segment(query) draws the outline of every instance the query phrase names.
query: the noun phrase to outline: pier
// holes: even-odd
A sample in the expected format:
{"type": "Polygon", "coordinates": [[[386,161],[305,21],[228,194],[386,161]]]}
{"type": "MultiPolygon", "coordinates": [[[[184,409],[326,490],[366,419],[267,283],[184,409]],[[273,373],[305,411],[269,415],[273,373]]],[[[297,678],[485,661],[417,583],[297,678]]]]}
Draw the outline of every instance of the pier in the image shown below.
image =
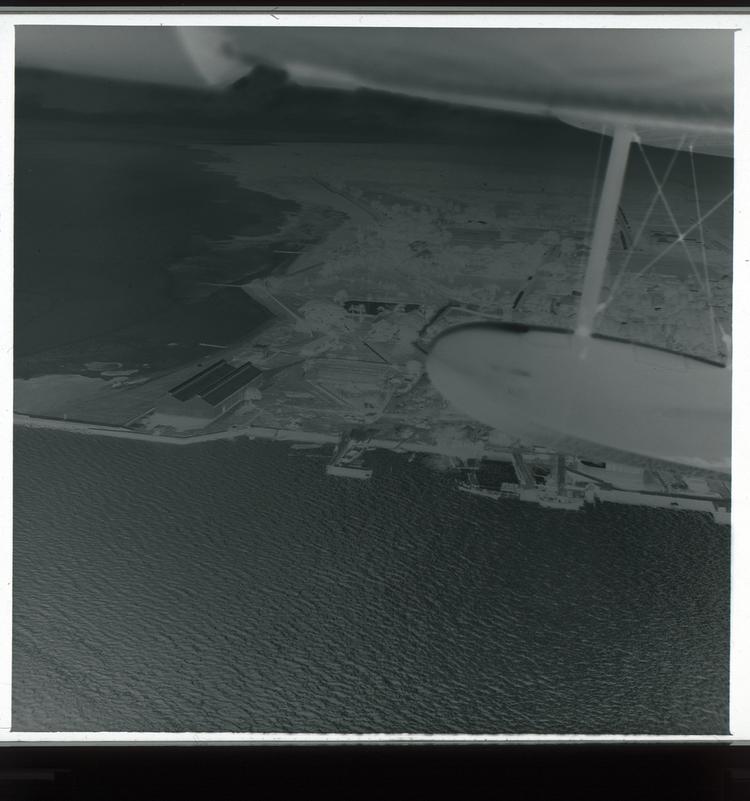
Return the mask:
{"type": "Polygon", "coordinates": [[[436,445],[417,441],[394,440],[350,433],[339,435],[293,429],[272,428],[249,425],[233,426],[224,431],[180,436],[135,431],[125,427],[87,423],[83,421],[40,417],[14,413],[14,425],[73,433],[183,446],[243,438],[337,446],[325,473],[331,476],[361,479],[372,479],[373,471],[364,465],[364,455],[371,450],[380,449],[402,452],[446,455],[472,465],[465,479],[457,483],[457,489],[492,500],[511,499],[534,503],[552,509],[579,511],[596,502],[606,502],[709,514],[717,524],[727,525],[731,523],[730,487],[726,481],[714,478],[684,478],[673,472],[668,477],[664,470],[635,469],[617,464],[595,466],[560,453],[538,449],[525,452],[518,448],[488,447],[482,445],[461,443],[436,445]],[[503,482],[499,488],[483,486],[477,477],[477,469],[484,462],[504,462],[512,464],[518,483],[503,482]],[[544,467],[546,474],[537,480],[527,458],[538,467],[544,467]]]}
{"type": "Polygon", "coordinates": [[[524,459],[521,451],[517,449],[512,449],[512,460],[514,469],[520,485],[524,490],[535,490],[536,486],[536,482],[529,468],[524,459]]]}

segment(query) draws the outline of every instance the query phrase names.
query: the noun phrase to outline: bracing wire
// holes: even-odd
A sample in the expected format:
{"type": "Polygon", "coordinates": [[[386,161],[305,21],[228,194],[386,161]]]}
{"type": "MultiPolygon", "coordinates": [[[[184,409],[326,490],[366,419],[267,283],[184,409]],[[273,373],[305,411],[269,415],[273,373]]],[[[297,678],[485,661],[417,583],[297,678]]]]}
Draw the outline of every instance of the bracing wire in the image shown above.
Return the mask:
{"type": "MultiPolygon", "coordinates": [[[[702,279],[694,262],[686,241],[686,236],[681,230],[663,191],[658,185],[657,180],[652,168],[649,160],[642,147],[639,142],[640,149],[646,165],[652,178],[657,186],[657,191],[661,199],[668,216],[677,235],[677,241],[682,245],[684,252],[698,285],[702,285],[702,279]]],[[[702,228],[702,222],[699,215],[698,225],[702,228]]]]}
{"type": "MultiPolygon", "coordinates": [[[[701,247],[701,252],[710,320],[713,345],[716,352],[719,353],[719,349],[716,336],[717,322],[715,318],[708,268],[704,234],[701,218],[701,210],[693,150],[692,145],[689,150],[697,217],[699,224],[699,235],[701,247]]],[[[724,330],[719,323],[722,335],[725,336],[724,330]]]]}
{"type": "MultiPolygon", "coordinates": [[[[644,275],[674,247],[679,243],[683,246],[690,266],[699,285],[704,285],[704,281],[694,263],[685,241],[688,235],[699,229],[704,256],[705,285],[709,303],[709,312],[712,324],[712,337],[715,348],[718,354],[718,343],[716,339],[716,326],[717,324],[724,341],[728,343],[728,337],[720,323],[716,323],[710,290],[703,234],[703,223],[733,196],[732,190],[704,213],[700,206],[697,193],[697,181],[693,172],[694,189],[696,194],[697,221],[682,232],[663,192],[663,188],[675,162],[677,154],[684,144],[685,137],[683,137],[671,160],[661,181],[658,180],[639,140],[637,140],[642,156],[656,187],[656,192],[654,196],[628,254],[614,282],[608,300],[600,306],[600,312],[606,309],[613,300],[627,274],[627,267],[642,233],[657,201],[661,199],[678,237],[629,279],[634,283],[644,275]]],[[[691,165],[694,169],[691,150],[691,165]]]]}
{"type": "Polygon", "coordinates": [[[666,183],[670,175],[675,163],[680,150],[684,142],[684,135],[674,152],[670,161],[660,182],[656,181],[657,190],[654,195],[648,207],[623,263],[612,285],[608,299],[602,305],[600,311],[604,311],[613,301],[623,281],[627,274],[627,269],[650,219],[652,213],[659,199],[659,191],[666,183]]]}
{"type": "Polygon", "coordinates": [[[672,242],[662,251],[650,261],[633,276],[633,281],[641,277],[655,264],[669,252],[683,239],[694,231],[711,216],[733,196],[733,189],[725,195],[725,196],[712,206],[709,210],[702,214],[700,219],[695,223],[690,226],[676,239],[672,242]]]}

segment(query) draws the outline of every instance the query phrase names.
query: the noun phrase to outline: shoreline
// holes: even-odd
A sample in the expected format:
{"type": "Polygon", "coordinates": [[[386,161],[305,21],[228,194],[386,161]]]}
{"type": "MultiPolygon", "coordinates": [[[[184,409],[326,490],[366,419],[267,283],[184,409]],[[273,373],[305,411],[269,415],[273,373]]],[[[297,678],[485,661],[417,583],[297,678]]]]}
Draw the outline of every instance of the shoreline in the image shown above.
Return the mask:
{"type": "MultiPolygon", "coordinates": [[[[431,445],[426,443],[391,440],[373,437],[366,442],[363,450],[386,450],[396,453],[418,453],[440,455],[458,459],[512,463],[520,483],[504,483],[501,489],[489,489],[472,482],[458,482],[455,488],[487,499],[510,498],[558,510],[578,511],[591,504],[604,502],[664,509],[672,511],[691,511],[709,515],[717,525],[731,525],[731,499],[712,495],[678,494],[657,492],[641,487],[615,486],[596,478],[585,490],[572,490],[564,481],[556,494],[550,493],[547,487],[534,485],[523,454],[533,454],[539,457],[558,460],[565,457],[545,449],[522,452],[518,449],[498,447],[488,450],[483,443],[468,445],[431,445]]],[[[14,413],[14,426],[97,436],[103,436],[171,445],[194,445],[227,440],[245,439],[340,446],[346,436],[306,431],[299,429],[281,429],[251,426],[233,428],[223,431],[182,437],[142,433],[118,426],[110,426],[14,413]]],[[[373,473],[358,466],[345,474],[368,479],[373,473]]],[[[336,450],[331,465],[336,463],[336,450]]]]}

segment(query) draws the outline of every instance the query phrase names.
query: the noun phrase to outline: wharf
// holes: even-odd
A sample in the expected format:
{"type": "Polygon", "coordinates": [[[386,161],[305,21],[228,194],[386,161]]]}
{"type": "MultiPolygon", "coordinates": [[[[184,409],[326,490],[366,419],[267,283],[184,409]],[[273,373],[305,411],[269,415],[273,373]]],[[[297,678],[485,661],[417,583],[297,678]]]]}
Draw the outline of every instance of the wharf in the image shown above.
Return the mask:
{"type": "Polygon", "coordinates": [[[326,467],[326,475],[363,479],[371,479],[373,471],[364,466],[364,456],[370,448],[370,442],[369,438],[359,439],[349,436],[344,436],[337,447],[332,460],[326,467]]]}
{"type": "Polygon", "coordinates": [[[332,444],[338,446],[327,468],[328,475],[370,479],[373,471],[364,467],[363,458],[367,451],[377,449],[405,452],[446,455],[467,463],[510,462],[513,466],[518,482],[503,482],[499,489],[482,486],[475,469],[470,470],[467,480],[458,483],[459,490],[490,499],[513,498],[554,509],[581,510],[588,504],[606,502],[708,513],[717,524],[729,525],[731,521],[729,488],[726,482],[707,479],[689,479],[689,485],[674,473],[669,476],[658,475],[659,490],[652,489],[653,471],[632,469],[619,465],[583,468],[576,458],[540,449],[525,452],[515,448],[487,447],[482,443],[447,443],[436,445],[415,441],[402,441],[374,438],[359,439],[321,432],[252,426],[234,426],[224,431],[181,436],[145,433],[118,426],[111,426],[14,413],[14,424],[19,426],[174,445],[190,445],[242,438],[317,444],[332,444]],[[548,466],[545,476],[536,478],[527,458],[548,466]]]}
{"type": "Polygon", "coordinates": [[[629,469],[621,465],[591,469],[600,476],[591,475],[579,469],[579,460],[560,454],[533,454],[534,461],[547,467],[546,474],[536,478],[522,451],[515,449],[510,452],[518,483],[503,482],[499,489],[482,485],[475,471],[470,472],[468,479],[458,484],[460,490],[479,496],[495,500],[511,498],[534,503],[546,508],[577,511],[597,502],[606,502],[666,509],[699,512],[709,514],[717,524],[729,525],[731,521],[730,492],[726,482],[689,478],[690,484],[673,472],[668,476],[657,475],[660,489],[653,490],[654,471],[629,469]]]}
{"type": "Polygon", "coordinates": [[[316,432],[312,432],[293,429],[281,429],[250,426],[232,427],[224,431],[179,436],[135,431],[124,427],[93,424],[80,421],[40,417],[14,413],[14,425],[32,428],[58,430],[73,433],[113,437],[139,441],[153,442],[172,445],[193,445],[209,442],[242,438],[301,442],[323,444],[339,443],[339,436],[316,432]]]}

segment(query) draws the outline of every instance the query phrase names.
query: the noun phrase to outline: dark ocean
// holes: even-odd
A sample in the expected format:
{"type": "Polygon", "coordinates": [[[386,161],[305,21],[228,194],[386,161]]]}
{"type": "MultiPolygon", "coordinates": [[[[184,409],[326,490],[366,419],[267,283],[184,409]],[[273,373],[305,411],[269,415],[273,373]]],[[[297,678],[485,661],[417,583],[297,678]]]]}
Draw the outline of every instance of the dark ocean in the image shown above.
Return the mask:
{"type": "MultiPolygon", "coordinates": [[[[199,279],[217,280],[204,269],[207,261],[223,271],[218,280],[229,280],[231,256],[220,249],[235,235],[274,231],[297,205],[268,195],[241,190],[231,178],[203,168],[212,155],[207,151],[167,141],[145,141],[127,130],[103,135],[95,129],[36,123],[18,126],[15,148],[15,275],[14,292],[15,376],[20,377],[80,372],[87,361],[118,361],[129,367],[142,367],[146,362],[152,370],[173,369],[204,354],[199,341],[229,343],[240,339],[269,316],[265,309],[234,289],[201,289],[199,279]]],[[[265,261],[247,250],[241,254],[246,264],[265,261]]]]}
{"type": "Polygon", "coordinates": [[[454,477],[390,453],[376,454],[370,483],[326,477],[323,460],[280,443],[221,442],[182,448],[43,431],[15,429],[13,726],[14,730],[493,733],[727,733],[728,692],[729,533],[702,515],[608,505],[578,514],[468,496],[453,489],[454,477]]]}
{"type": "MultiPolygon", "coordinates": [[[[701,515],[606,505],[576,515],[512,501],[491,502],[455,491],[455,476],[390,453],[374,454],[374,479],[359,483],[325,476],[323,457],[285,445],[244,441],[211,443],[187,448],[16,428],[14,446],[14,575],[13,726],[14,730],[491,733],[727,733],[728,716],[730,532],[701,515]]],[[[184,309],[163,269],[201,241],[223,241],[260,200],[204,167],[205,154],[141,142],[60,143],[50,132],[17,142],[17,245],[16,258],[18,375],[64,370],[111,346],[131,339],[133,325],[184,309]],[[76,323],[67,340],[61,336],[66,319],[76,323]]]]}

